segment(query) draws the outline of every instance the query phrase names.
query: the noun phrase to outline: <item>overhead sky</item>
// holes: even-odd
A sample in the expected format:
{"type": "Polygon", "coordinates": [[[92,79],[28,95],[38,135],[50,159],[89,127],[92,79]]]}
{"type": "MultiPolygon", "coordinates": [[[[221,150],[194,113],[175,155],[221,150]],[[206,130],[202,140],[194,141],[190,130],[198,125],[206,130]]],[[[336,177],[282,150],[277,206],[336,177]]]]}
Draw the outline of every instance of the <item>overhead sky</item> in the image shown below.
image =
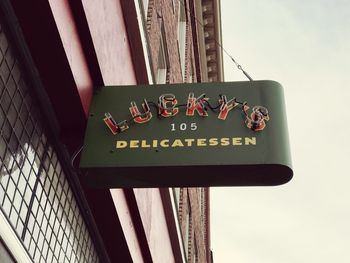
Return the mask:
{"type": "MultiPolygon", "coordinates": [[[[223,44],[225,48],[243,67],[255,79],[269,79],[278,81],[284,86],[294,173],[294,178],[287,184],[275,187],[249,187],[211,188],[211,233],[214,262],[218,263],[317,263],[350,263],[350,76],[350,0],[310,0],[306,1],[284,0],[221,0],[222,12],[223,44]]],[[[225,54],[225,81],[247,80],[225,54]]]]}

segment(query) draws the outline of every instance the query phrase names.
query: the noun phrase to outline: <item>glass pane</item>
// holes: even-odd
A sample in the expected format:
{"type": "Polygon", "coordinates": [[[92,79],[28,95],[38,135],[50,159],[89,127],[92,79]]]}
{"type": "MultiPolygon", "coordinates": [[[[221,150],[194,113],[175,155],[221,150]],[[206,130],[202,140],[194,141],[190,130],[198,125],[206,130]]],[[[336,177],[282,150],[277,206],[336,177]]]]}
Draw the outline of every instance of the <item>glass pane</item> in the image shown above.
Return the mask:
{"type": "MultiPolygon", "coordinates": [[[[94,262],[99,262],[98,257],[78,206],[74,194],[69,185],[54,147],[44,129],[45,125],[36,99],[31,92],[31,86],[27,81],[20,62],[16,57],[16,51],[9,42],[4,29],[2,18],[0,17],[0,148],[0,208],[23,242],[26,249],[34,262],[94,262]],[[85,251],[89,251],[89,257],[85,251]]],[[[0,262],[8,262],[3,259],[0,252],[0,262]]]]}

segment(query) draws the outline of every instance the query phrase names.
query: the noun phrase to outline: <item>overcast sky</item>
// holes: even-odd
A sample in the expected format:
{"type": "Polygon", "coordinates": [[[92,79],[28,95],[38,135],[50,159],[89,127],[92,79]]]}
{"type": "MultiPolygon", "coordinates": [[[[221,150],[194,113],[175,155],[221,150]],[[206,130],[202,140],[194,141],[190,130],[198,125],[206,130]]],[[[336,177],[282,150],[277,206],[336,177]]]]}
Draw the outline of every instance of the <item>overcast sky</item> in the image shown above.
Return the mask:
{"type": "MultiPolygon", "coordinates": [[[[261,188],[257,187],[225,188],[211,188],[211,232],[214,263],[331,263],[350,263],[350,86],[350,0],[310,0],[306,1],[288,0],[221,0],[222,8],[222,21],[224,46],[230,53],[254,79],[271,79],[280,82],[284,86],[294,171],[294,177],[291,182],[282,186],[261,188]]],[[[225,55],[225,81],[246,80],[225,55]]]]}

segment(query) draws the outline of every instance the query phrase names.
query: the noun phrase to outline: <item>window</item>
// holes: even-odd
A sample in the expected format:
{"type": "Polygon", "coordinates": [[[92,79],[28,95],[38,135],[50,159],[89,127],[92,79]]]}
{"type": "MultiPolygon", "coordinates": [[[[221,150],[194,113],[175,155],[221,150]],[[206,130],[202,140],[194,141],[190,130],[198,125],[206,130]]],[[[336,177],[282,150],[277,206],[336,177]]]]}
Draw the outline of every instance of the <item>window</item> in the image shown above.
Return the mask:
{"type": "Polygon", "coordinates": [[[0,166],[0,210],[4,214],[18,236],[34,262],[99,262],[98,257],[81,213],[58,156],[45,130],[45,121],[42,116],[36,98],[33,94],[20,63],[16,55],[16,51],[10,43],[5,31],[4,25],[0,15],[0,166]]]}
{"type": "Polygon", "coordinates": [[[160,37],[160,42],[158,54],[158,59],[156,77],[156,83],[159,84],[163,84],[167,83],[168,63],[167,53],[165,38],[165,34],[164,30],[163,25],[162,25],[160,37]]]}
{"type": "Polygon", "coordinates": [[[189,255],[189,245],[191,236],[191,232],[192,214],[191,210],[190,201],[188,197],[187,200],[187,204],[185,222],[184,237],[184,241],[185,251],[187,258],[189,255]]]}
{"type": "Polygon", "coordinates": [[[174,197],[176,205],[177,211],[178,213],[180,206],[180,202],[181,188],[173,188],[174,197]]]}
{"type": "Polygon", "coordinates": [[[149,0],[142,0],[142,4],[145,16],[146,17],[147,17],[148,9],[149,0]]]}
{"type": "Polygon", "coordinates": [[[185,4],[184,0],[179,0],[179,11],[178,30],[177,34],[178,40],[178,44],[180,60],[181,69],[183,80],[185,80],[185,66],[186,60],[185,62],[186,46],[186,32],[187,26],[186,15],[186,11],[185,4]]]}

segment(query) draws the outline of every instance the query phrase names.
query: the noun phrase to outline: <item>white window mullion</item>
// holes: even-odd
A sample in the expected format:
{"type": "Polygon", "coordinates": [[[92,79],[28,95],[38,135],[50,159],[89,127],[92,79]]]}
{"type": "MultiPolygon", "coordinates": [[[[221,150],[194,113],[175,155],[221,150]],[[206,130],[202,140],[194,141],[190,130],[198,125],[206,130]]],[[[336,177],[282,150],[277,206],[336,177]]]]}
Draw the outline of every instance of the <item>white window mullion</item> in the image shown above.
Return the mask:
{"type": "Polygon", "coordinates": [[[186,60],[185,62],[186,46],[186,29],[187,25],[186,16],[186,11],[183,0],[180,0],[179,5],[179,13],[178,28],[178,32],[177,32],[179,52],[181,69],[183,80],[185,80],[185,66],[186,60]]]}
{"type": "Polygon", "coordinates": [[[18,238],[12,227],[10,225],[1,210],[0,211],[0,236],[9,250],[12,255],[18,263],[31,263],[33,262],[27,252],[18,238]]]}
{"type": "Polygon", "coordinates": [[[167,68],[168,68],[166,56],[166,45],[165,40],[163,34],[163,29],[161,30],[160,39],[160,43],[158,55],[158,58],[156,82],[158,84],[164,84],[166,83],[167,75],[167,68]]]}

